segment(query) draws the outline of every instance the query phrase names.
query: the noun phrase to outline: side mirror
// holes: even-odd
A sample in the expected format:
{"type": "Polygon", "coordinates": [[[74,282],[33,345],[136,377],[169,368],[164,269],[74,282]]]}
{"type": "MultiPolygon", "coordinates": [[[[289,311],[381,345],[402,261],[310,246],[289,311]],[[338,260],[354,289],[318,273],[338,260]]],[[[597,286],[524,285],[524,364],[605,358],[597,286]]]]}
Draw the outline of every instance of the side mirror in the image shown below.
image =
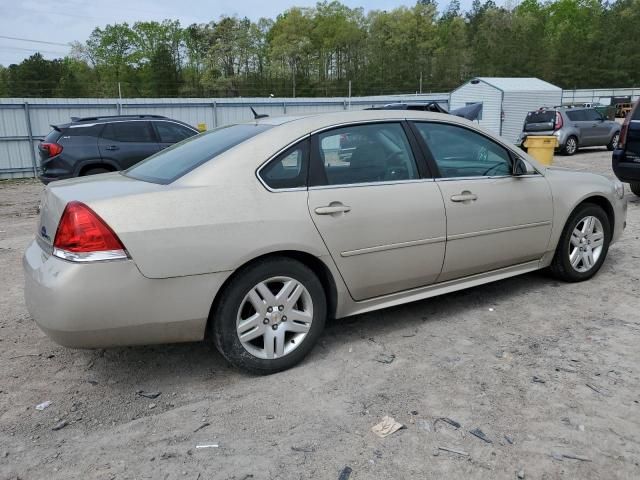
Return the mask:
{"type": "Polygon", "coordinates": [[[529,174],[527,164],[521,158],[517,157],[516,157],[514,162],[513,164],[513,168],[512,175],[515,176],[520,176],[529,174]]]}

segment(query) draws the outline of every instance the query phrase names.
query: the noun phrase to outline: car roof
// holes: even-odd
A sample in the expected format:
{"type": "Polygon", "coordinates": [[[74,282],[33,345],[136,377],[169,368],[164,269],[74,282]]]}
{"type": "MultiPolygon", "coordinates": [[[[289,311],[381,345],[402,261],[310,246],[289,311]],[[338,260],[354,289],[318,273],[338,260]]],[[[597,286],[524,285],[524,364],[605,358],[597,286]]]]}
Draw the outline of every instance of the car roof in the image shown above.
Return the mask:
{"type": "Polygon", "coordinates": [[[53,128],[58,130],[77,127],[86,127],[98,124],[104,124],[114,122],[118,122],[136,120],[159,121],[168,121],[180,124],[193,130],[196,131],[194,127],[184,122],[159,115],[142,114],[138,115],[111,115],[82,117],[71,117],[71,122],[61,124],[51,125],[53,128]]]}

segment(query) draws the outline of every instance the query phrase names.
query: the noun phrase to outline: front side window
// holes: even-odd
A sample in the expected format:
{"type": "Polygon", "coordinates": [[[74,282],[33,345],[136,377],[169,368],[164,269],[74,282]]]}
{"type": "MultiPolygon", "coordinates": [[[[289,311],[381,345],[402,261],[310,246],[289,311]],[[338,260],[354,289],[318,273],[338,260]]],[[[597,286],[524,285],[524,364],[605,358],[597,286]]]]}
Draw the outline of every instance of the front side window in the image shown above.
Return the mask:
{"type": "Polygon", "coordinates": [[[599,112],[598,112],[594,109],[587,109],[589,110],[584,110],[584,113],[587,121],[599,121],[603,118],[602,117],[599,112]]]}
{"type": "Polygon", "coordinates": [[[159,140],[162,143],[177,143],[196,134],[195,132],[181,125],[169,122],[158,121],[153,123],[158,134],[159,140]]]}
{"type": "Polygon", "coordinates": [[[586,115],[584,110],[575,110],[571,111],[567,111],[566,114],[570,121],[585,121],[587,120],[586,115]]]}
{"type": "Polygon", "coordinates": [[[125,171],[125,175],[136,179],[155,183],[166,184],[171,183],[192,170],[214,158],[229,149],[270,128],[272,125],[260,124],[238,124],[218,128],[190,138],[181,143],[175,144],[153,155],[125,171]]]}
{"type": "Polygon", "coordinates": [[[117,122],[106,124],[101,135],[104,139],[121,142],[134,142],[141,143],[154,142],[149,123],[145,121],[133,121],[129,122],[117,122]]]}
{"type": "Polygon", "coordinates": [[[448,124],[415,122],[415,126],[431,153],[442,178],[496,176],[506,176],[512,174],[512,161],[508,152],[505,148],[484,136],[467,128],[448,124]]]}
{"type": "Polygon", "coordinates": [[[304,140],[279,155],[260,171],[260,176],[265,183],[272,189],[284,189],[305,187],[307,182],[308,162],[308,140],[304,140]]]}
{"type": "Polygon", "coordinates": [[[410,145],[400,123],[377,123],[375,124],[359,125],[340,128],[317,134],[317,158],[322,165],[320,177],[325,177],[319,182],[328,185],[338,185],[409,180],[419,178],[415,160],[410,145]]]}

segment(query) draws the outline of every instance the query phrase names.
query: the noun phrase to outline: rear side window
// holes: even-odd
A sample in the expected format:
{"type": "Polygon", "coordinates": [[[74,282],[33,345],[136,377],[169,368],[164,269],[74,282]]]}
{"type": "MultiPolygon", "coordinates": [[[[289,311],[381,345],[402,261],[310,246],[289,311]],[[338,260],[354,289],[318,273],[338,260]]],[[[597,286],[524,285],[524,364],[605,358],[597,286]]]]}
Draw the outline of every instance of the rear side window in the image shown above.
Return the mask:
{"type": "Polygon", "coordinates": [[[307,139],[288,149],[273,160],[260,171],[260,176],[265,183],[271,188],[276,189],[284,189],[305,187],[307,183],[308,162],[309,154],[309,141],[307,139]]]}
{"type": "Polygon", "coordinates": [[[98,137],[101,131],[104,126],[103,124],[79,124],[77,125],[73,124],[64,130],[64,136],[81,136],[98,137]]]}
{"type": "Polygon", "coordinates": [[[567,111],[566,114],[570,121],[583,121],[587,120],[584,110],[575,110],[573,111],[567,111]]]}
{"type": "Polygon", "coordinates": [[[594,120],[599,120],[603,117],[594,109],[589,109],[583,111],[587,120],[591,121],[594,120]]]}
{"type": "Polygon", "coordinates": [[[175,123],[158,121],[160,122],[152,122],[158,134],[159,140],[162,143],[176,143],[195,135],[195,132],[181,125],[175,123]]]}
{"type": "Polygon", "coordinates": [[[115,122],[106,124],[102,133],[102,138],[109,140],[121,142],[135,142],[139,143],[154,142],[149,122],[143,121],[135,121],[131,122],[115,122]]]}
{"type": "Polygon", "coordinates": [[[241,124],[221,127],[196,136],[167,148],[125,171],[126,175],[133,178],[154,183],[167,184],[176,180],[192,170],[205,163],[231,148],[270,128],[272,125],[258,124],[241,124]]]}

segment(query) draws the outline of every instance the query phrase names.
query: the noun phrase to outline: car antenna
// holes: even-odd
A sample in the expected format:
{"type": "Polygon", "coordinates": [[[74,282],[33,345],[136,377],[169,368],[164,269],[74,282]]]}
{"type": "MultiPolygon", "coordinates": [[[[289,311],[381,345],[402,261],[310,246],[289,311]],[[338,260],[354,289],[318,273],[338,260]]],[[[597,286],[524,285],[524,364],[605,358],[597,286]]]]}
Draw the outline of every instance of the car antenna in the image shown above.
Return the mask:
{"type": "Polygon", "coordinates": [[[261,118],[266,118],[270,116],[267,114],[259,114],[255,111],[253,107],[250,107],[251,110],[254,116],[254,119],[257,120],[261,118]]]}

